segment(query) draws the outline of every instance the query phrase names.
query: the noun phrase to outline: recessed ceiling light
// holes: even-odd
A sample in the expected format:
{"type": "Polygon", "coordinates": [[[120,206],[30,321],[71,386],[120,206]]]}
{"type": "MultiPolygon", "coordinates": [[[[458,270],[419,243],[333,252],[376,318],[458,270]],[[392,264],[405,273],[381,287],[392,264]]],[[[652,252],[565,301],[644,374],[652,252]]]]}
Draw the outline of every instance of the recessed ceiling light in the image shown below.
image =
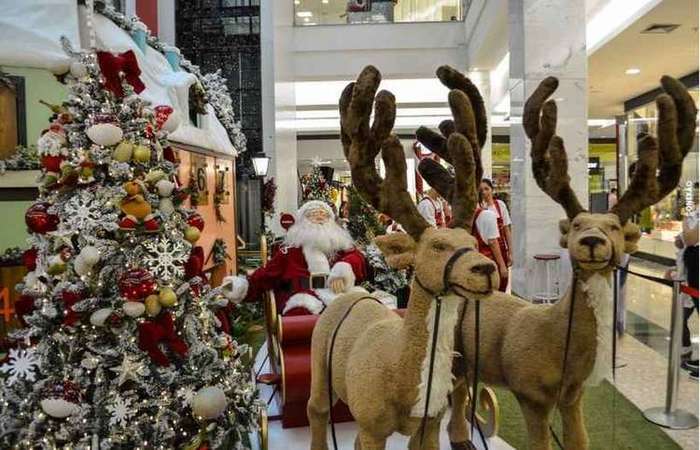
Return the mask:
{"type": "Polygon", "coordinates": [[[297,5],[299,5],[300,4],[300,0],[294,0],[294,4],[297,5]]]}
{"type": "Polygon", "coordinates": [[[310,18],[308,17],[304,17],[304,22],[308,22],[306,23],[310,22],[310,18]]]}
{"type": "Polygon", "coordinates": [[[310,11],[300,11],[296,13],[297,17],[303,18],[304,17],[308,18],[313,16],[313,13],[310,11]]]}
{"type": "Polygon", "coordinates": [[[324,4],[328,4],[329,2],[329,0],[322,0],[323,5],[324,4]]]}
{"type": "Polygon", "coordinates": [[[628,68],[625,72],[625,74],[630,75],[636,75],[640,74],[641,70],[639,68],[633,67],[632,68],[628,68]]]}

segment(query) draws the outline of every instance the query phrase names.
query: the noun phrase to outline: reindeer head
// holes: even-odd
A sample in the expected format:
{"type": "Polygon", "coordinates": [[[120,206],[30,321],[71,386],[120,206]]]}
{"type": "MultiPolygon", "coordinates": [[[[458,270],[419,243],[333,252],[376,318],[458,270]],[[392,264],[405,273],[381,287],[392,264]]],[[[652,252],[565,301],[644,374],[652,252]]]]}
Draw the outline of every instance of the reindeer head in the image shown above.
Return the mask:
{"type": "Polygon", "coordinates": [[[608,213],[602,214],[589,213],[582,207],[571,188],[563,140],[556,133],[557,107],[553,100],[546,101],[558,87],[558,80],[552,76],[544,79],[525,104],[523,116],[523,126],[532,143],[531,155],[533,175],[539,187],[565,210],[568,218],[560,222],[561,246],[569,249],[573,263],[582,269],[593,271],[607,271],[619,264],[623,253],[633,253],[636,249],[640,234],[638,227],[628,220],[636,213],[658,202],[677,187],[681,174],[683,160],[692,146],[695,133],[697,110],[692,99],[682,84],[671,77],[665,76],[660,81],[665,92],[656,98],[658,110],[658,139],[644,133],[638,137],[638,164],[628,189],[613,208],[608,213]]]}
{"type": "Polygon", "coordinates": [[[476,204],[475,157],[470,142],[475,138],[469,135],[475,131],[474,116],[469,99],[464,92],[453,90],[449,98],[457,129],[443,144],[457,172],[450,186],[451,195],[445,197],[453,207],[454,221],[451,229],[434,229],[422,218],[407,190],[405,155],[400,141],[392,132],[396,111],[394,95],[387,91],[376,92],[382,77],[374,66],[368,66],[362,71],[357,80],[346,87],[340,98],[341,138],[345,155],[350,165],[353,183],[364,198],[379,211],[396,220],[407,232],[378,237],[375,241],[386,257],[389,265],[395,268],[415,267],[415,275],[423,287],[434,293],[450,290],[460,295],[479,298],[490,293],[499,282],[496,267],[490,260],[478,253],[476,240],[467,232],[476,204]],[[386,176],[383,180],[376,171],[375,160],[380,151],[386,170],[386,176]],[[373,105],[375,117],[370,126],[370,117],[373,105]],[[448,280],[442,279],[446,271],[448,280]]]}

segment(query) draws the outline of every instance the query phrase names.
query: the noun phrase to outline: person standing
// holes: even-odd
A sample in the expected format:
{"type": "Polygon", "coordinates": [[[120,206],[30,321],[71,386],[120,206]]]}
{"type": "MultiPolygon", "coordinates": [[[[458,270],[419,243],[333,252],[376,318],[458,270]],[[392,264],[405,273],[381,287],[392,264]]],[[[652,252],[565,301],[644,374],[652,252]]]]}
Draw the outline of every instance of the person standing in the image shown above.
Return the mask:
{"type": "Polygon", "coordinates": [[[496,213],[488,209],[480,208],[476,209],[472,227],[472,235],[477,239],[479,252],[495,262],[499,270],[500,280],[499,290],[505,292],[508,285],[508,269],[503,254],[496,213]]]}
{"type": "Polygon", "coordinates": [[[608,210],[610,209],[617,204],[618,201],[617,188],[612,187],[614,188],[611,188],[607,198],[608,204],[608,210]]]}
{"type": "Polygon", "coordinates": [[[442,210],[441,203],[439,199],[439,195],[436,190],[431,188],[427,191],[425,195],[418,204],[418,210],[422,217],[433,227],[441,228],[445,226],[444,211],[442,210]]]}
{"type": "Polygon", "coordinates": [[[512,244],[511,229],[512,221],[506,204],[502,200],[494,198],[494,190],[492,181],[488,179],[484,178],[480,185],[479,194],[480,208],[487,209],[496,214],[499,234],[499,247],[507,267],[512,266],[512,244]]]}

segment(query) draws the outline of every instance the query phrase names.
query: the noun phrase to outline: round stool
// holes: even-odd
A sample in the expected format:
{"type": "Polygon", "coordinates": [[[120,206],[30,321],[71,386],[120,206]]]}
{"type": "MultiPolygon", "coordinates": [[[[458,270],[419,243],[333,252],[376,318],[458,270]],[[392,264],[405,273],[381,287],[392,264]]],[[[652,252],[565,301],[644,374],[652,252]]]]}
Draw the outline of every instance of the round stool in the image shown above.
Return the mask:
{"type": "Polygon", "coordinates": [[[557,301],[559,297],[559,264],[560,256],[555,254],[539,254],[534,256],[535,262],[534,275],[534,286],[532,298],[532,303],[553,303],[557,301]]]}

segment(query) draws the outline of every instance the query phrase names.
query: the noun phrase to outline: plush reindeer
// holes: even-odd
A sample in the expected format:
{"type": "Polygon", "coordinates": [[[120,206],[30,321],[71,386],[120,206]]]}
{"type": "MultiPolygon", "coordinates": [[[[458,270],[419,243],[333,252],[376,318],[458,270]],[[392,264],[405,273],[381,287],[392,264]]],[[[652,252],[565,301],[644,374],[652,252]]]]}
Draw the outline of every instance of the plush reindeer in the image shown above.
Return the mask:
{"type": "MultiPolygon", "coordinates": [[[[582,410],[582,397],[584,384],[595,384],[611,372],[612,306],[611,274],[623,254],[635,252],[640,235],[638,228],[628,220],[637,212],[660,201],[678,185],[684,157],[693,145],[697,111],[693,101],[681,83],[667,75],[660,80],[665,93],[657,96],[658,118],[658,139],[644,133],[638,140],[638,167],[627,190],[616,205],[606,214],[592,214],[583,209],[571,187],[563,141],[555,134],[557,111],[554,100],[546,101],[558,87],[558,79],[551,77],[543,80],[524,106],[523,126],[531,141],[532,170],[538,186],[565,210],[568,219],[560,221],[561,245],[569,250],[573,268],[573,277],[569,290],[558,303],[551,305],[534,305],[509,295],[494,291],[491,301],[481,302],[480,379],[488,384],[506,386],[516,396],[527,423],[530,450],[547,450],[551,449],[548,422],[552,408],[557,407],[562,417],[564,446],[568,450],[587,449],[588,441],[582,410]]],[[[469,434],[464,414],[468,391],[466,380],[473,377],[474,349],[474,306],[468,303],[462,326],[467,365],[457,364],[457,373],[463,380],[454,387],[452,414],[448,428],[454,449],[465,449],[469,434]]]]}
{"type": "Polygon", "coordinates": [[[439,422],[447,406],[448,394],[452,387],[452,363],[455,331],[464,297],[479,299],[492,293],[494,286],[498,286],[498,274],[494,264],[476,251],[476,240],[467,232],[476,206],[475,164],[471,147],[475,125],[469,98],[461,91],[452,90],[449,100],[457,128],[446,144],[456,169],[451,202],[454,213],[454,227],[449,229],[433,229],[420,215],[407,190],[405,155],[399,139],[391,133],[395,118],[395,98],[389,91],[382,91],[375,95],[380,82],[380,74],[376,68],[369,66],[362,71],[357,80],[346,87],[340,99],[341,137],[345,155],[350,164],[353,183],[364,198],[377,209],[400,223],[407,232],[378,237],[375,241],[393,268],[415,268],[408,308],[403,318],[363,293],[349,293],[337,299],[324,311],[315,327],[312,338],[311,394],[307,409],[312,435],[311,449],[327,450],[326,432],[331,401],[339,398],[348,405],[359,428],[355,448],[365,450],[384,449],[388,437],[395,432],[411,436],[409,447],[413,449],[439,449],[439,422]],[[386,177],[382,180],[375,167],[375,160],[380,150],[386,169],[386,177]],[[373,102],[375,115],[374,122],[369,125],[373,102]],[[424,416],[425,435],[419,431],[424,416]],[[427,385],[431,383],[430,396],[426,395],[427,385]],[[431,359],[431,346],[436,353],[431,359]]]}

